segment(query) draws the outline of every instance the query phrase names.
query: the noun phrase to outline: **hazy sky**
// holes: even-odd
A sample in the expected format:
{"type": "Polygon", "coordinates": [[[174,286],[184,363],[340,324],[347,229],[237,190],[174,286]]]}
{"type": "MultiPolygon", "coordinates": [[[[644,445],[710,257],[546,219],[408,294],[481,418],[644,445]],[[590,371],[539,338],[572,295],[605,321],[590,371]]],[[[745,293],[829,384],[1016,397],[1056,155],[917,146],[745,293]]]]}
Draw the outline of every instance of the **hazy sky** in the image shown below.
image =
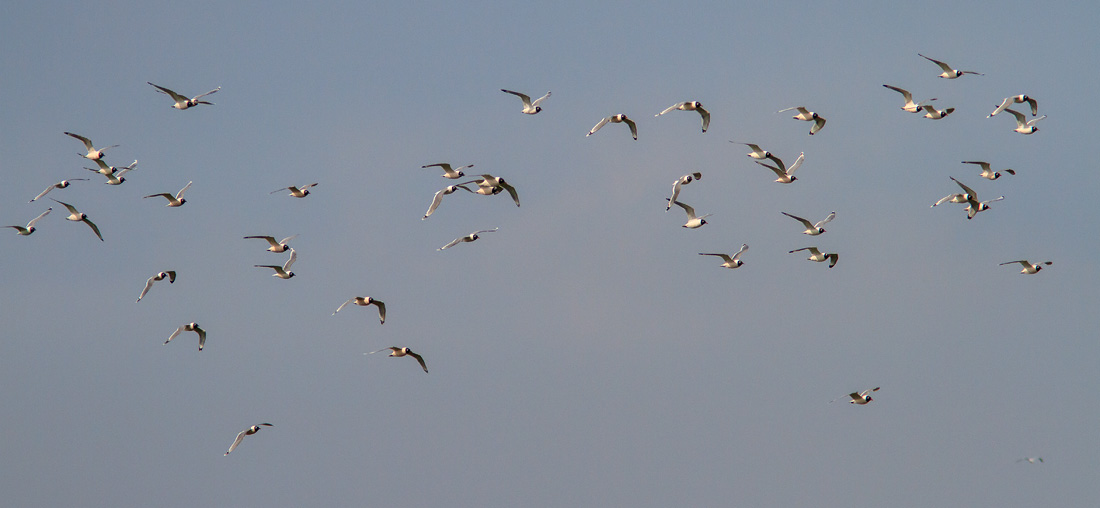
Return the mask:
{"type": "Polygon", "coordinates": [[[6,506],[177,506],[762,507],[1095,506],[1100,503],[1100,406],[1097,402],[1100,180],[1093,151],[1099,8],[1092,4],[819,2],[815,3],[639,2],[424,2],[315,5],[287,2],[16,2],[0,17],[1,225],[22,225],[52,205],[29,238],[4,228],[0,296],[0,491],[6,506]],[[448,162],[506,178],[518,189],[522,208],[500,196],[449,195],[429,220],[420,219],[436,191],[453,182],[420,165],[448,162]],[[117,167],[140,161],[122,186],[106,186],[65,130],[89,136],[117,167]],[[729,140],[758,143],[790,163],[805,151],[797,183],[782,185],[729,140]],[[986,118],[1002,98],[1024,92],[1038,100],[1041,132],[1023,137],[1008,114],[986,118]],[[245,235],[291,236],[299,257],[290,281],[253,266],[286,260],[245,235]],[[683,229],[683,211],[663,209],[675,178],[697,170],[704,178],[683,188],[680,199],[712,217],[698,230],[683,229]],[[961,205],[928,206],[958,189],[951,175],[997,203],[968,222],[961,205]],[[939,122],[901,111],[902,97],[881,85],[896,85],[957,111],[939,122]],[[26,202],[53,182],[90,177],[47,195],[75,205],[101,227],[104,243],[52,201],[26,202]],[[211,105],[178,112],[148,81],[191,96],[221,86],[211,105]],[[829,120],[819,134],[777,110],[803,104],[829,120]],[[694,112],[654,113],[686,99],[701,101],[714,117],[705,135],[694,112]],[[387,322],[379,325],[374,307],[333,311],[349,297],[370,295],[388,304],[387,322]],[[985,75],[946,81],[918,52],[985,75]],[[638,141],[620,124],[584,137],[597,120],[621,112],[638,121],[638,141]],[[411,359],[361,354],[388,346],[408,346],[426,357],[429,375],[411,359]],[[808,237],[783,211],[816,221],[837,211],[824,236],[808,237]],[[787,251],[809,245],[841,254],[833,269],[787,251]],[[990,182],[962,160],[983,160],[1018,173],[990,182]],[[549,97],[531,117],[501,87],[549,97]],[[202,352],[193,332],[161,345],[176,327],[194,320],[210,334],[202,352]],[[180,275],[134,303],[148,276],[169,268],[180,275]],[[875,385],[883,387],[866,407],[828,401],[875,385]],[[999,263],[1023,258],[1055,263],[1032,277],[999,263]],[[141,196],[178,190],[194,180],[180,209],[141,196]],[[732,252],[749,244],[736,271],[699,252],[732,252]],[[223,456],[238,431],[260,422],[274,423],[223,456]],[[501,230],[441,252],[451,239],[494,226],[501,230]],[[319,181],[305,200],[270,191],[319,181]]]}

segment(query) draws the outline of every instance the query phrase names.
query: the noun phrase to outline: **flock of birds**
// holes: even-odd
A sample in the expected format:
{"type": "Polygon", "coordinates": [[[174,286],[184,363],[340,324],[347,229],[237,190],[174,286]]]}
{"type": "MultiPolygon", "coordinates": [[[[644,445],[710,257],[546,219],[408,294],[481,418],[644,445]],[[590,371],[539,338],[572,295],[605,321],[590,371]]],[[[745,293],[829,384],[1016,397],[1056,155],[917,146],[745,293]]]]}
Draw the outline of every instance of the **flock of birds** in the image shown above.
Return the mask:
{"type": "MultiPolygon", "coordinates": [[[[507,193],[518,208],[520,204],[517,190],[503,178],[485,173],[466,181],[447,186],[435,193],[422,220],[426,220],[437,211],[444,197],[463,190],[471,194],[490,196],[507,193]]],[[[1016,119],[1015,132],[1027,135],[1037,132],[1036,123],[1046,117],[1038,115],[1038,102],[1025,93],[1003,99],[986,118],[1007,112],[1016,119]],[[1009,106],[1025,103],[1030,106],[1031,120],[1009,106]]],[[[90,138],[66,131],[65,134],[81,141],[87,151],[78,155],[96,163],[97,168],[84,168],[104,176],[108,185],[120,185],[126,181],[125,175],[136,168],[137,160],[124,167],[111,166],[105,162],[106,151],[120,145],[96,148],[90,138]]],[[[730,141],[747,146],[751,151],[746,155],[776,175],[776,183],[791,184],[798,180],[794,174],[805,162],[804,151],[789,167],[777,156],[756,143],[730,141]]],[[[701,180],[703,174],[696,172],[676,178],[666,205],[666,213],[675,205],[686,213],[687,219],[682,228],[700,229],[712,214],[697,215],[694,207],[680,200],[685,185],[701,180]]],[[[264,240],[269,245],[266,250],[273,253],[290,253],[283,265],[258,264],[253,266],[272,270],[275,278],[290,279],[295,275],[291,268],[297,259],[297,252],[288,244],[298,236],[290,236],[277,241],[274,236],[255,235],[242,238],[264,240]]],[[[962,192],[950,194],[932,203],[932,208],[946,203],[965,204],[968,220],[990,208],[990,203],[1003,200],[1004,196],[982,201],[973,189],[951,176],[962,192]]],[[[932,104],[936,98],[915,102],[909,90],[891,85],[882,85],[902,95],[905,102],[900,109],[909,113],[924,113],[925,118],[940,120],[953,113],[955,108],[936,109],[932,104]]],[[[190,98],[169,89],[149,82],[158,92],[169,96],[173,101],[172,107],[182,111],[201,105],[214,105],[203,98],[219,91],[220,87],[190,98]]],[[[700,115],[702,133],[707,133],[712,114],[698,101],[677,102],[654,115],[658,117],[676,111],[692,111],[700,115]]],[[[797,111],[793,119],[812,123],[808,135],[816,135],[826,126],[826,118],[802,105],[777,111],[797,111]]],[[[334,316],[349,305],[377,308],[380,325],[386,321],[386,303],[370,296],[354,296],[342,303],[332,314],[334,316]]],[[[626,124],[634,141],[638,138],[637,122],[619,112],[600,119],[585,136],[591,136],[609,124],[626,124]]],[[[836,218],[835,211],[816,222],[782,211],[801,225],[803,234],[816,237],[825,233],[824,226],[836,218]]],[[[535,115],[542,111],[542,104],[552,96],[550,92],[536,99],[520,92],[500,89],[522,100],[522,114],[535,115]]],[[[105,240],[98,226],[84,213],[71,204],[56,199],[51,198],[70,212],[66,220],[85,223],[100,240],[105,240]]],[[[809,253],[807,260],[836,266],[839,253],[824,251],[815,245],[787,251],[809,253]]],[[[405,346],[393,346],[362,354],[369,355],[388,351],[390,357],[413,357],[426,374],[428,370],[424,357],[405,346]]],[[[698,253],[721,258],[720,267],[734,269],[744,266],[742,256],[750,247],[744,243],[736,253],[698,253]]],[[[194,332],[198,337],[198,350],[203,351],[208,333],[199,324],[192,322],[177,327],[164,343],[166,345],[184,332],[194,332]]],[[[459,181],[473,165],[454,167],[448,163],[433,163],[421,167],[442,169],[442,178],[459,181]]],[[[148,195],[143,198],[164,197],[168,207],[180,207],[187,203],[184,195],[194,182],[189,182],[175,194],[167,192],[148,195]]],[[[167,279],[170,285],[176,281],[177,271],[164,270],[148,278],[136,302],[146,297],[155,283],[167,279]]],[[[1005,174],[1016,175],[1013,169],[993,170],[991,164],[983,161],[965,161],[961,163],[980,166],[982,178],[993,181],[1005,174]]],[[[942,69],[939,78],[956,79],[966,75],[983,75],[979,72],[958,70],[943,62],[919,54],[942,69]]],[[[478,240],[482,234],[496,232],[499,228],[479,230],[451,241],[438,249],[440,251],[478,240]]],[[[51,206],[23,226],[3,226],[15,229],[18,235],[28,236],[36,232],[38,223],[52,211],[51,206]]],[[[247,428],[238,434],[224,455],[232,453],[246,436],[252,436],[272,423],[261,423],[247,428]]],[[[851,404],[866,405],[872,401],[871,393],[879,391],[880,387],[850,393],[845,397],[851,404]]],[[[71,178],[51,185],[29,201],[33,203],[55,190],[67,189],[74,181],[87,181],[89,178],[71,178]]],[[[1032,263],[1027,260],[1013,260],[1000,265],[1021,264],[1023,274],[1035,274],[1053,262],[1032,263]]],[[[306,198],[316,183],[280,188],[270,194],[287,191],[291,197],[306,198]]],[[[1042,458],[1024,458],[1017,462],[1042,463],[1042,458]]]]}

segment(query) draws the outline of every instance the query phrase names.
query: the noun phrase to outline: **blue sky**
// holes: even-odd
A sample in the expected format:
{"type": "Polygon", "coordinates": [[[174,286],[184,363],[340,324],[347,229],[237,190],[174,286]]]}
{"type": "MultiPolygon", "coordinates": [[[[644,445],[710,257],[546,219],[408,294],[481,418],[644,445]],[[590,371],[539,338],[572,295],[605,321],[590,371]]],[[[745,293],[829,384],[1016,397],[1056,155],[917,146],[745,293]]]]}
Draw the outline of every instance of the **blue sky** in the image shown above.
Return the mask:
{"type": "Polygon", "coordinates": [[[904,6],[857,2],[730,4],[713,1],[528,4],[425,2],[375,4],[211,3],[21,3],[0,20],[2,171],[0,225],[22,225],[54,204],[30,238],[4,230],[0,294],[0,454],[0,489],[12,506],[690,506],[1090,506],[1100,501],[1096,387],[1098,181],[1090,148],[1097,132],[1086,102],[1096,81],[1096,6],[942,2],[904,6]],[[503,196],[450,195],[428,221],[420,219],[436,191],[453,182],[419,166],[439,162],[471,165],[515,184],[523,207],[503,196]],[[140,161],[122,186],[104,186],[64,130],[89,136],[116,166],[140,161]],[[797,183],[781,186],[730,140],[759,143],[789,162],[806,152],[797,183]],[[1021,93],[1035,97],[1045,118],[1031,137],[1015,134],[1011,116],[985,117],[1003,98],[1021,93]],[[292,236],[299,258],[290,281],[252,266],[284,262],[247,235],[292,236]],[[676,177],[697,170],[704,178],[684,187],[680,199],[713,216],[698,231],[681,228],[685,215],[663,207],[676,177]],[[969,222],[960,205],[927,206],[957,189],[951,175],[974,188],[982,199],[1006,196],[969,222]],[[52,182],[91,176],[48,195],[84,210],[103,232],[103,243],[51,201],[26,202],[52,182]],[[881,85],[894,84],[957,112],[938,122],[903,112],[901,96],[881,85]],[[193,96],[221,85],[212,105],[178,112],[147,81],[193,96]],[[370,295],[388,303],[387,323],[379,326],[373,307],[331,312],[349,297],[370,295]],[[829,120],[819,134],[776,110],[803,104],[829,120]],[[388,346],[407,346],[423,354],[432,373],[425,375],[412,360],[361,354],[388,346]],[[584,137],[600,117],[623,112],[638,121],[638,142],[619,124],[584,137]],[[694,112],[655,113],[686,99],[701,101],[714,117],[705,135],[694,112]],[[836,210],[824,236],[808,237],[782,211],[817,220],[836,210]],[[841,255],[833,270],[787,251],[813,245],[841,255]],[[945,80],[918,52],[985,75],[945,80]],[[533,117],[500,88],[551,95],[533,117]],[[698,252],[732,252],[749,243],[742,268],[727,270],[698,252]],[[161,345],[174,328],[195,320],[209,332],[201,353],[192,333],[161,345]],[[990,182],[962,160],[984,160],[1019,173],[990,182]],[[187,205],[176,209],[142,195],[179,190],[191,180],[187,205]],[[179,272],[176,284],[157,283],[141,303],[133,303],[148,277],[165,268],[179,272]],[[883,387],[867,407],[828,401],[874,385],[883,387]],[[1055,264],[1033,277],[997,263],[1023,258],[1055,264]],[[223,458],[236,432],[261,421],[274,423],[223,458]],[[436,249],[458,236],[497,226],[500,231],[440,253],[436,249]],[[301,200],[269,191],[313,182],[320,184],[301,200]],[[1041,466],[1015,462],[1042,455],[1041,466]]]}

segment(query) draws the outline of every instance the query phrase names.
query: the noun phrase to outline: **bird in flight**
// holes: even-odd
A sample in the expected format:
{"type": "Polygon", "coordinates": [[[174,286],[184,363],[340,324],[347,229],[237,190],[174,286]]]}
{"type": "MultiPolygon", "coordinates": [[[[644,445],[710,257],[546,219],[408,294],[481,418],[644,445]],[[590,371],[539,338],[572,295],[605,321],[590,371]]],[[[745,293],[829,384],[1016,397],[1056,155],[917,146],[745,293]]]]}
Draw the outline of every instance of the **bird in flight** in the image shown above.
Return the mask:
{"type": "Polygon", "coordinates": [[[760,161],[754,161],[756,163],[773,171],[778,177],[774,182],[788,184],[798,179],[793,174],[802,164],[804,161],[804,152],[802,152],[793,164],[789,168],[785,168],[781,160],[777,158],[773,158],[779,165],[778,167],[770,165],[760,161]]]}
{"type": "Polygon", "coordinates": [[[823,262],[827,260],[831,263],[827,267],[831,268],[836,265],[838,258],[838,253],[823,253],[816,247],[806,247],[789,251],[791,253],[807,250],[810,252],[810,256],[807,260],[818,262],[823,262]]]}
{"type": "Polygon", "coordinates": [[[933,59],[918,53],[918,55],[938,65],[943,72],[938,76],[947,79],[955,79],[965,74],[985,75],[981,73],[973,71],[963,71],[954,69],[946,63],[938,60],[933,59]]]}
{"type": "Polygon", "coordinates": [[[262,426],[272,427],[274,424],[266,423],[262,423],[257,425],[253,425],[239,433],[236,437],[234,441],[224,455],[227,456],[241,443],[245,436],[249,436],[255,434],[260,431],[262,426]]]}
{"type": "Polygon", "coordinates": [[[363,306],[375,305],[378,309],[380,324],[384,324],[386,316],[386,307],[384,302],[375,299],[369,296],[365,297],[356,296],[348,300],[339,306],[332,314],[334,316],[347,305],[352,304],[363,306]]]}
{"type": "Polygon", "coordinates": [[[939,99],[934,98],[926,100],[919,103],[915,103],[910,92],[904,89],[890,85],[884,84],[883,86],[887,88],[898,92],[902,94],[906,103],[900,108],[906,112],[915,113],[920,112],[926,104],[939,99]]]}
{"type": "Polygon", "coordinates": [[[997,106],[995,110],[986,117],[989,118],[994,116],[1008,108],[1011,105],[1015,103],[1028,103],[1030,106],[1032,116],[1037,116],[1037,101],[1025,94],[1021,94],[1011,97],[1005,98],[999,106],[997,106]]]}
{"type": "Polygon", "coordinates": [[[608,123],[626,123],[630,130],[632,136],[634,140],[638,140],[636,123],[624,114],[616,114],[604,118],[597,123],[589,132],[586,137],[593,135],[595,133],[608,123]]]}
{"type": "Polygon", "coordinates": [[[201,351],[204,346],[207,334],[205,330],[200,327],[197,323],[192,322],[181,326],[176,329],[164,343],[166,345],[184,331],[193,331],[198,335],[199,341],[198,350],[201,351]]]}
{"type": "Polygon", "coordinates": [[[48,193],[54,189],[63,189],[68,187],[71,183],[71,181],[86,181],[90,179],[84,178],[73,178],[71,179],[63,180],[46,188],[46,189],[36,196],[29,201],[33,202],[40,198],[44,197],[48,193]]]}
{"type": "Polygon", "coordinates": [[[443,177],[450,179],[457,179],[465,176],[465,173],[461,170],[474,167],[474,164],[462,166],[456,169],[452,169],[452,166],[448,163],[436,163],[434,164],[425,165],[420,168],[440,167],[444,172],[443,177]]]}
{"type": "Polygon", "coordinates": [[[290,249],[288,242],[299,236],[296,234],[276,242],[274,237],[270,236],[247,236],[242,238],[247,239],[262,239],[268,242],[271,245],[265,250],[276,253],[281,253],[290,249]]]}
{"type": "Polygon", "coordinates": [[[52,207],[49,207],[47,210],[27,223],[25,227],[16,225],[10,226],[4,226],[2,227],[16,229],[18,235],[25,236],[31,235],[36,231],[35,224],[41,219],[52,211],[52,207]]]}
{"type": "Polygon", "coordinates": [[[479,237],[479,234],[487,232],[495,232],[500,228],[495,228],[491,230],[481,230],[477,231],[465,236],[457,238],[444,246],[436,250],[444,250],[454,246],[460,243],[476,241],[479,237]]]}
{"type": "Polygon", "coordinates": [[[802,106],[798,106],[777,111],[780,113],[797,109],[798,113],[791,118],[798,120],[815,122],[808,134],[813,135],[822,129],[826,122],[826,119],[811,111],[802,106]]]}
{"type": "Polygon", "coordinates": [[[463,189],[474,194],[474,191],[462,184],[450,185],[434,194],[433,200],[429,207],[429,208],[422,218],[422,220],[426,219],[433,214],[436,209],[441,203],[443,196],[451,194],[459,189],[463,189]]]}
{"type": "Polygon", "coordinates": [[[104,151],[110,148],[117,147],[121,145],[113,145],[105,147],[99,149],[95,149],[90,139],[80,135],[69,132],[65,132],[63,133],[83,142],[87,150],[87,153],[80,156],[93,160],[101,159],[105,155],[104,151]]]}
{"type": "Polygon", "coordinates": [[[522,113],[532,115],[539,113],[541,110],[540,103],[552,95],[549,91],[543,96],[533,101],[531,99],[528,95],[513,91],[504,89],[500,91],[517,96],[523,101],[523,108],[522,113]]]}
{"type": "MultiPolygon", "coordinates": [[[[861,392],[853,392],[846,396],[852,399],[848,401],[852,404],[865,405],[873,400],[869,393],[877,391],[881,388],[879,386],[874,388],[865,390],[861,392]]],[[[840,398],[830,401],[830,403],[834,402],[840,398]]]]}
{"type": "Polygon", "coordinates": [[[72,221],[77,222],[77,221],[86,223],[93,231],[102,242],[103,238],[98,227],[90,220],[88,219],[87,215],[79,211],[73,206],[67,203],[62,202],[52,198],[49,198],[64,206],[69,210],[70,214],[66,219],[72,221]]]}
{"type": "Polygon", "coordinates": [[[743,244],[739,251],[732,256],[722,253],[699,253],[699,255],[710,256],[716,256],[722,258],[724,262],[719,266],[726,268],[735,269],[743,265],[745,263],[740,260],[740,256],[749,248],[747,244],[743,244]]]}
{"type": "Polygon", "coordinates": [[[385,351],[391,351],[388,357],[398,357],[411,356],[417,360],[425,373],[428,373],[428,369],[422,356],[414,352],[407,347],[398,347],[394,346],[367,353],[367,355],[385,351]]]}
{"type": "Polygon", "coordinates": [[[692,206],[686,204],[678,201],[671,201],[669,202],[676,205],[684,209],[688,217],[687,222],[681,226],[692,230],[698,228],[708,223],[705,218],[714,214],[708,214],[701,216],[697,216],[695,210],[692,206]]]}
{"type": "Polygon", "coordinates": [[[705,133],[709,126],[711,115],[698,101],[686,101],[672,105],[654,116],[657,117],[676,110],[685,111],[695,111],[700,114],[702,125],[702,132],[705,133]]]}
{"type": "Polygon", "coordinates": [[[167,88],[148,82],[147,83],[154,87],[160,92],[170,96],[175,102],[172,107],[179,110],[185,110],[199,104],[212,105],[215,103],[199,100],[201,98],[219,91],[221,87],[209,91],[191,98],[181,95],[167,88]]]}
{"type": "Polygon", "coordinates": [[[271,192],[270,195],[284,190],[290,190],[290,196],[298,198],[303,198],[310,194],[309,188],[318,185],[318,183],[313,183],[299,187],[292,186],[281,188],[271,192]]]}
{"type": "Polygon", "coordinates": [[[674,184],[671,198],[666,206],[666,212],[669,210],[673,202],[675,202],[681,190],[682,185],[690,184],[694,180],[701,180],[701,172],[696,172],[686,175],[684,175],[674,181],[674,184]]]}
{"type": "Polygon", "coordinates": [[[294,277],[294,272],[290,271],[291,265],[295,262],[297,257],[296,252],[293,248],[289,248],[291,254],[288,260],[282,266],[274,265],[254,265],[254,267],[270,268],[275,270],[275,273],[271,275],[282,279],[288,279],[294,277]]]}
{"type": "Polygon", "coordinates": [[[148,198],[160,196],[166,198],[168,201],[167,207],[178,207],[183,205],[187,200],[183,198],[184,193],[189,189],[193,182],[189,181],[190,182],[173,196],[171,193],[161,193],[144,196],[144,198],[148,198]]]}
{"type": "Polygon", "coordinates": [[[136,301],[139,302],[149,291],[155,281],[159,281],[168,278],[170,283],[174,283],[176,276],[176,271],[161,271],[148,279],[144,288],[136,301]]]}
{"type": "MultiPolygon", "coordinates": [[[[981,174],[978,176],[991,180],[995,180],[1001,176],[1001,172],[992,171],[991,166],[989,163],[981,161],[963,161],[961,163],[979,165],[981,168],[981,174]]],[[[1017,173],[1012,169],[1005,169],[1004,172],[1010,175],[1014,175],[1017,173]]]]}
{"type": "Polygon", "coordinates": [[[1023,267],[1020,273],[1023,274],[1035,274],[1043,268],[1043,265],[1049,266],[1053,264],[1051,261],[1047,261],[1033,264],[1025,260],[1016,260],[999,264],[1002,266],[1016,263],[1020,263],[1023,267]]]}
{"type": "Polygon", "coordinates": [[[816,236],[821,234],[826,231],[822,226],[835,218],[837,212],[833,211],[824,219],[814,224],[812,224],[806,219],[784,212],[781,213],[798,221],[804,225],[806,229],[802,232],[807,235],[816,236]]]}

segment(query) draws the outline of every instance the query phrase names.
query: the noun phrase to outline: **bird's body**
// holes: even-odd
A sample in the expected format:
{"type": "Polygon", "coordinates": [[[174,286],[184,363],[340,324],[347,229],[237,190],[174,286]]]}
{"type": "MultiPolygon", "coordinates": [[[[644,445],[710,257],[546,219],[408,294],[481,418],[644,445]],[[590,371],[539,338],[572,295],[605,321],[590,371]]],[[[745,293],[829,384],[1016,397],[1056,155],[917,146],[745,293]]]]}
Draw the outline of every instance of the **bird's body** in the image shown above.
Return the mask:
{"type": "Polygon", "coordinates": [[[703,108],[700,102],[696,101],[686,101],[672,105],[654,116],[657,117],[676,110],[685,111],[695,111],[700,114],[702,125],[702,132],[705,133],[709,126],[711,116],[709,112],[703,108]]]}
{"type": "Polygon", "coordinates": [[[1016,96],[1005,98],[1000,105],[998,105],[994,111],[986,116],[989,118],[998,114],[1006,109],[1011,105],[1017,103],[1028,103],[1030,107],[1032,116],[1037,116],[1037,101],[1025,94],[1021,94],[1016,96]]]}
{"type": "Polygon", "coordinates": [[[292,186],[281,188],[271,192],[270,195],[284,190],[290,190],[290,196],[298,198],[303,198],[310,194],[309,188],[310,188],[319,184],[315,182],[315,183],[308,184],[300,187],[292,186]]]}
{"type": "Polygon", "coordinates": [[[549,91],[543,96],[533,101],[531,99],[528,95],[517,92],[504,89],[500,91],[517,96],[523,101],[523,108],[522,113],[532,115],[539,113],[541,109],[540,105],[542,101],[550,97],[551,93],[549,91]]]}
{"type": "Polygon", "coordinates": [[[947,79],[955,79],[965,74],[985,75],[981,73],[973,71],[963,71],[952,68],[951,66],[944,62],[927,57],[922,54],[917,54],[920,56],[938,65],[943,72],[938,76],[947,79]]]}
{"type": "Polygon", "coordinates": [[[356,296],[348,300],[342,304],[333,312],[333,316],[349,304],[354,304],[360,306],[364,306],[375,305],[378,309],[380,324],[384,324],[386,316],[386,307],[384,302],[375,299],[369,296],[365,297],[360,297],[356,296]]]}
{"type": "Polygon", "coordinates": [[[144,198],[147,198],[160,196],[166,198],[168,201],[167,207],[179,207],[186,203],[187,200],[183,198],[184,193],[189,189],[193,182],[189,181],[189,183],[174,195],[167,193],[162,193],[144,196],[144,198]]]}
{"type": "MultiPolygon", "coordinates": [[[[982,161],[963,161],[961,163],[979,165],[981,168],[981,177],[991,180],[995,180],[1001,176],[1001,172],[993,171],[989,163],[982,161]]],[[[1014,175],[1017,173],[1012,169],[1005,169],[1004,172],[1010,175],[1014,175]]]]}
{"type": "Polygon", "coordinates": [[[261,426],[273,427],[273,424],[267,423],[262,423],[257,425],[253,425],[239,433],[236,437],[234,441],[224,455],[227,456],[241,443],[245,436],[249,436],[255,434],[261,430],[261,426]]]}
{"type": "Polygon", "coordinates": [[[798,106],[777,111],[780,113],[797,109],[798,113],[791,118],[798,120],[814,122],[808,134],[813,135],[822,129],[826,122],[826,119],[822,117],[815,112],[810,111],[802,106],[798,106]]]}
{"type": "Polygon", "coordinates": [[[666,206],[666,212],[671,208],[672,203],[676,201],[681,190],[682,185],[688,184],[695,180],[701,179],[701,172],[696,172],[690,174],[684,175],[674,181],[674,184],[671,198],[666,206]]]}
{"type": "Polygon", "coordinates": [[[275,270],[273,276],[282,279],[288,279],[294,277],[294,272],[290,271],[291,265],[295,262],[297,257],[296,252],[293,248],[289,248],[290,252],[290,256],[283,266],[273,265],[254,265],[254,267],[269,268],[275,270]]]}
{"type": "Polygon", "coordinates": [[[931,105],[924,105],[922,109],[926,112],[923,116],[930,119],[937,120],[941,119],[946,117],[955,111],[955,108],[951,107],[947,108],[944,110],[938,110],[931,105]]]}
{"type": "Polygon", "coordinates": [[[1039,128],[1035,126],[1036,123],[1047,117],[1045,115],[1028,120],[1024,115],[1010,108],[1005,108],[1004,111],[1013,115],[1017,122],[1017,126],[1014,131],[1021,134],[1030,135],[1039,130],[1039,128]]]}
{"type": "Polygon", "coordinates": [[[828,267],[831,268],[835,266],[838,260],[838,253],[823,253],[816,247],[807,247],[788,251],[791,253],[802,251],[810,251],[810,256],[807,260],[818,262],[830,261],[828,267]]]}
{"type": "Polygon", "coordinates": [[[904,89],[890,85],[885,84],[882,86],[900,93],[904,96],[905,104],[900,109],[910,113],[916,113],[921,111],[925,107],[926,103],[937,100],[936,98],[926,100],[921,103],[915,103],[910,92],[904,89]]]}
{"type": "Polygon", "coordinates": [[[76,222],[83,222],[89,226],[102,242],[103,238],[97,226],[93,222],[88,219],[87,215],[79,211],[71,205],[52,198],[51,199],[69,209],[70,215],[65,219],[76,222]]]}
{"type": "Polygon", "coordinates": [[[1043,265],[1049,266],[1053,264],[1051,261],[1042,262],[1033,264],[1026,260],[1016,260],[1014,261],[1000,263],[1001,266],[1017,263],[1021,264],[1023,268],[1020,273],[1023,274],[1035,274],[1042,270],[1043,265]]]}
{"type": "Polygon", "coordinates": [[[184,331],[193,331],[198,335],[199,341],[198,350],[201,351],[204,347],[207,334],[205,330],[200,327],[197,323],[192,322],[181,326],[174,331],[164,343],[166,345],[184,331]]]}
{"type": "Polygon", "coordinates": [[[758,161],[753,161],[758,164],[771,170],[778,176],[775,182],[786,184],[791,183],[798,179],[793,174],[802,164],[804,161],[804,153],[803,151],[793,164],[788,169],[783,165],[782,161],[777,158],[773,158],[780,166],[774,166],[758,161]]]}
{"type": "Polygon", "coordinates": [[[410,356],[416,359],[425,373],[429,373],[425,362],[422,356],[414,352],[407,347],[398,347],[394,346],[363,354],[373,354],[385,351],[390,351],[389,357],[399,357],[410,356]]]}
{"type": "Polygon", "coordinates": [[[242,238],[247,239],[262,239],[268,242],[270,245],[266,250],[271,252],[278,253],[285,252],[290,249],[288,242],[299,236],[296,234],[289,237],[287,237],[277,242],[273,236],[247,236],[242,238]]]}
{"type": "Polygon", "coordinates": [[[179,110],[185,110],[198,104],[213,105],[213,102],[198,100],[203,97],[210,95],[219,91],[221,87],[209,91],[191,98],[181,95],[167,88],[156,85],[150,82],[146,82],[154,87],[160,92],[170,96],[175,102],[172,107],[179,110]]]}
{"type": "Polygon", "coordinates": [[[684,209],[688,217],[687,222],[682,227],[691,229],[695,229],[707,224],[705,218],[714,214],[708,214],[701,216],[697,216],[694,208],[684,203],[677,201],[670,201],[670,203],[679,206],[684,209]]]}
{"type": "Polygon", "coordinates": [[[699,255],[710,256],[716,256],[722,258],[724,262],[719,266],[726,268],[735,269],[743,265],[745,263],[740,260],[740,256],[749,248],[747,244],[743,244],[739,251],[732,256],[722,253],[699,253],[699,255]]]}
{"type": "Polygon", "coordinates": [[[161,271],[148,279],[144,288],[136,301],[136,302],[140,302],[141,299],[145,297],[155,282],[168,278],[170,283],[174,283],[176,276],[176,271],[161,271]]]}
{"type": "Polygon", "coordinates": [[[638,140],[636,123],[624,114],[616,114],[604,118],[597,123],[589,132],[586,136],[591,136],[599,130],[605,125],[609,123],[626,123],[630,130],[632,136],[634,140],[638,140]]]}
{"type": "Polygon", "coordinates": [[[835,218],[837,212],[833,211],[824,219],[812,225],[808,220],[785,212],[781,212],[782,214],[792,218],[802,223],[805,228],[803,233],[808,235],[815,236],[822,234],[826,231],[822,226],[835,218]]]}
{"type": "Polygon", "coordinates": [[[474,164],[462,166],[456,169],[452,169],[452,166],[448,163],[436,163],[434,164],[425,165],[420,168],[440,167],[444,172],[443,177],[450,179],[457,179],[465,176],[465,173],[461,170],[474,167],[474,164]]]}
{"type": "Polygon", "coordinates": [[[433,200],[428,209],[422,218],[422,220],[426,219],[434,213],[434,212],[441,203],[443,196],[451,194],[455,192],[459,189],[463,189],[474,194],[474,191],[462,184],[450,185],[434,194],[433,200]]]}
{"type": "Polygon", "coordinates": [[[454,246],[460,243],[471,242],[475,241],[479,238],[479,234],[487,232],[495,232],[500,228],[495,228],[491,230],[480,230],[465,236],[457,238],[449,243],[436,250],[444,250],[454,246]]]}
{"type": "Polygon", "coordinates": [[[68,187],[71,183],[71,181],[86,181],[90,179],[84,178],[73,178],[71,179],[63,180],[46,188],[46,189],[36,196],[29,201],[33,202],[40,198],[44,197],[48,193],[54,189],[63,189],[68,187]]]}
{"type": "Polygon", "coordinates": [[[41,219],[52,211],[52,207],[50,207],[45,211],[27,223],[25,227],[16,225],[10,226],[3,226],[7,228],[12,228],[16,230],[18,235],[27,236],[33,234],[36,230],[35,224],[41,219]]]}
{"type": "Polygon", "coordinates": [[[112,145],[98,149],[94,148],[93,144],[90,139],[80,135],[68,132],[63,133],[83,142],[87,150],[87,153],[82,155],[81,156],[91,160],[100,160],[105,154],[105,150],[111,148],[117,147],[121,145],[112,145]]]}

